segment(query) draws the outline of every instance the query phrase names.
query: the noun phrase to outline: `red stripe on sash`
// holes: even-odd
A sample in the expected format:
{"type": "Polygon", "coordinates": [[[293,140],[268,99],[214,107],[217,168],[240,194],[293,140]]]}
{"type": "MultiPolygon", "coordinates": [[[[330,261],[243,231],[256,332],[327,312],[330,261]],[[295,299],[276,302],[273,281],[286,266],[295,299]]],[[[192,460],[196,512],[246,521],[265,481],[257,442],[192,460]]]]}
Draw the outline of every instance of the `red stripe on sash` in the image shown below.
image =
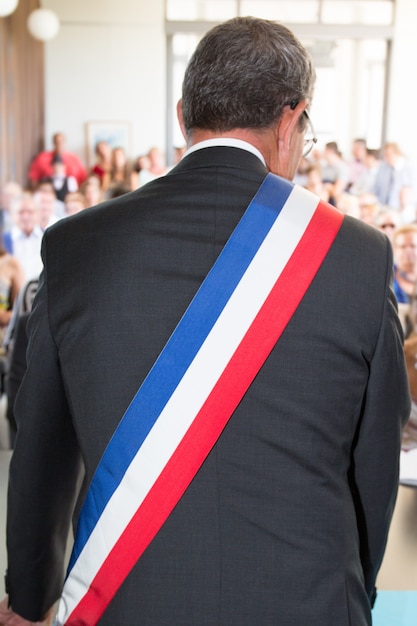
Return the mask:
{"type": "Polygon", "coordinates": [[[337,234],[343,220],[343,215],[331,207],[320,202],[314,215],[294,252],[236,351],[182,440],[150,491],[111,551],[92,582],[89,590],[76,607],[66,622],[66,626],[91,626],[98,621],[120,586],[167,519],[201,466],[251,383],[287,325],[309,287],[337,234]]]}

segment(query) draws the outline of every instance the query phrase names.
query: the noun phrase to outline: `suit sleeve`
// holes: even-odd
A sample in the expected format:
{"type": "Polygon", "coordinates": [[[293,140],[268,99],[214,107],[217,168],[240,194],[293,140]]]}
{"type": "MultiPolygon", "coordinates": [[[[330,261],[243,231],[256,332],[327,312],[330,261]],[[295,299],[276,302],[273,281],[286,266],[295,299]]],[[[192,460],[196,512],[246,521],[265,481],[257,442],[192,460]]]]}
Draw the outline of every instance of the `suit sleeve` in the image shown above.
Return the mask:
{"type": "Polygon", "coordinates": [[[6,579],[11,606],[16,613],[31,621],[38,621],[60,596],[64,577],[64,560],[67,540],[81,466],[80,454],[61,375],[57,348],[50,330],[48,318],[48,297],[47,274],[46,269],[43,274],[28,325],[29,342],[27,354],[27,369],[15,402],[15,414],[18,430],[10,467],[8,497],[7,531],[8,571],[6,579]]]}
{"type": "Polygon", "coordinates": [[[7,376],[7,419],[15,431],[16,425],[14,415],[14,404],[17,393],[26,370],[26,360],[27,334],[26,327],[29,314],[25,313],[18,317],[16,326],[14,343],[9,362],[9,368],[7,376]]]}
{"type": "Polygon", "coordinates": [[[352,473],[353,484],[352,489],[356,504],[361,548],[361,556],[366,588],[372,605],[376,596],[375,583],[385,550],[389,528],[397,495],[399,474],[399,458],[402,430],[410,412],[410,397],[404,357],[402,329],[398,318],[396,300],[391,287],[392,265],[392,255],[390,245],[387,239],[388,253],[386,288],[381,323],[377,343],[369,365],[369,377],[353,454],[352,473]]]}

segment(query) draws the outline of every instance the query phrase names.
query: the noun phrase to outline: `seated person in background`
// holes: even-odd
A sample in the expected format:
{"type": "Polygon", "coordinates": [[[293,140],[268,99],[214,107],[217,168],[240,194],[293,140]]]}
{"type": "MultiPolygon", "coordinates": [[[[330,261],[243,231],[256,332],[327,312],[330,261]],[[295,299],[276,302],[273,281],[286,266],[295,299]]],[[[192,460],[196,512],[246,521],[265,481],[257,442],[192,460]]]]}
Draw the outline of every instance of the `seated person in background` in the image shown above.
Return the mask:
{"type": "Polygon", "coordinates": [[[169,170],[165,162],[165,158],[163,152],[157,147],[152,147],[147,154],[138,158],[138,168],[139,168],[137,181],[133,188],[136,188],[145,184],[148,182],[166,174],[169,170]]]}
{"type": "Polygon", "coordinates": [[[361,172],[354,182],[349,188],[349,192],[354,195],[361,195],[365,193],[374,193],[375,180],[380,164],[379,150],[371,149],[366,148],[366,154],[364,163],[365,167],[361,172]]]}
{"type": "Polygon", "coordinates": [[[90,173],[98,177],[102,190],[106,191],[110,183],[110,175],[112,167],[112,150],[110,144],[105,141],[99,141],[96,145],[95,149],[97,160],[96,164],[91,169],[90,173]]]}
{"type": "Polygon", "coordinates": [[[24,192],[16,203],[13,208],[13,225],[11,229],[3,233],[3,240],[4,246],[8,252],[18,259],[23,268],[25,279],[26,281],[39,276],[43,266],[40,251],[43,232],[39,225],[39,215],[38,208],[33,196],[30,192],[24,192]]]}
{"type": "Polygon", "coordinates": [[[133,166],[131,174],[131,186],[132,190],[137,188],[152,179],[152,176],[148,174],[150,166],[150,160],[147,154],[137,156],[133,166]]]}
{"type": "Polygon", "coordinates": [[[373,194],[369,193],[364,193],[359,196],[355,196],[357,200],[360,211],[360,218],[362,221],[371,225],[374,225],[375,217],[378,212],[380,208],[377,198],[373,194]]]}
{"type": "Polygon", "coordinates": [[[169,169],[166,165],[165,161],[165,157],[162,151],[157,147],[153,147],[149,150],[148,155],[150,162],[149,173],[155,178],[165,175],[169,169]]]}
{"type": "Polygon", "coordinates": [[[0,355],[3,350],[3,343],[6,330],[11,318],[13,305],[25,281],[24,271],[22,266],[18,259],[7,251],[4,246],[2,237],[0,240],[0,355]]]}
{"type": "Polygon", "coordinates": [[[78,156],[65,150],[66,140],[64,133],[58,132],[53,135],[53,151],[41,151],[33,160],[29,169],[28,175],[32,188],[35,188],[41,180],[52,175],[52,161],[55,155],[60,155],[66,166],[66,172],[68,176],[74,176],[79,186],[86,179],[86,171],[84,166],[78,156]]]}
{"type": "Polygon", "coordinates": [[[311,161],[306,157],[302,157],[293,180],[294,183],[304,187],[306,187],[307,183],[307,178],[308,172],[311,166],[311,161]]]}
{"type": "Polygon", "coordinates": [[[103,190],[101,186],[100,181],[96,174],[90,174],[84,182],[80,190],[83,195],[85,199],[85,203],[87,208],[98,204],[103,201],[104,197],[103,190]]]}
{"type": "Polygon", "coordinates": [[[14,201],[20,197],[23,191],[21,185],[13,181],[8,181],[2,186],[0,197],[0,228],[4,231],[9,230],[12,225],[12,205],[14,201]]]}
{"type": "Polygon", "coordinates": [[[78,213],[86,208],[86,202],[85,198],[82,193],[77,192],[67,194],[64,201],[65,211],[66,216],[69,216],[78,213]]]}
{"type": "Polygon", "coordinates": [[[402,443],[402,447],[403,453],[411,450],[417,448],[417,298],[414,294],[410,300],[409,312],[408,313],[409,332],[404,342],[404,348],[411,399],[412,400],[410,417],[403,430],[402,443]]]}
{"type": "Polygon", "coordinates": [[[129,184],[123,183],[119,183],[121,184],[116,184],[109,188],[107,194],[107,199],[114,199],[123,195],[130,192],[131,188],[129,184]]]}
{"type": "Polygon", "coordinates": [[[58,221],[64,214],[64,205],[56,196],[52,184],[53,183],[44,182],[39,185],[34,194],[34,200],[38,209],[38,215],[39,225],[43,232],[44,230],[58,221]]]}
{"type": "Polygon", "coordinates": [[[345,192],[340,195],[337,205],[337,208],[345,214],[353,217],[357,219],[361,219],[361,210],[359,204],[358,198],[347,192],[345,192]]]}
{"type": "Polygon", "coordinates": [[[323,200],[327,202],[329,201],[329,192],[328,188],[324,184],[322,178],[321,169],[319,165],[314,162],[307,167],[305,171],[305,175],[306,181],[304,185],[306,189],[319,196],[323,200]]]}
{"type": "Polygon", "coordinates": [[[78,189],[78,183],[74,176],[67,176],[67,168],[60,154],[55,154],[52,160],[52,175],[43,179],[41,182],[50,182],[52,185],[56,196],[59,201],[63,202],[67,194],[71,192],[76,192],[78,189]]]}
{"type": "Polygon", "coordinates": [[[336,205],[342,193],[346,191],[349,180],[349,167],[345,160],[344,160],[336,142],[329,142],[325,144],[324,155],[324,165],[322,169],[322,178],[325,185],[329,191],[329,199],[331,203],[336,205]]]}
{"type": "Polygon", "coordinates": [[[5,391],[7,374],[9,369],[9,359],[6,351],[5,342],[6,337],[12,317],[14,305],[25,281],[23,269],[19,261],[4,248],[2,237],[0,237],[0,394],[3,395],[5,391]]]}
{"type": "Polygon", "coordinates": [[[392,240],[394,259],[394,277],[393,286],[398,305],[400,317],[405,335],[409,334],[407,315],[408,317],[411,298],[416,294],[417,278],[417,224],[409,224],[401,226],[395,230],[392,240]]]}
{"type": "Polygon", "coordinates": [[[124,148],[120,147],[115,147],[112,152],[112,166],[110,172],[110,176],[109,185],[106,191],[106,198],[110,189],[119,185],[127,185],[131,190],[131,166],[127,158],[124,148]]]}
{"type": "Polygon", "coordinates": [[[376,228],[377,228],[386,234],[392,243],[394,231],[400,226],[400,218],[398,212],[393,210],[388,207],[382,207],[377,213],[375,217],[374,224],[376,228]]]}
{"type": "Polygon", "coordinates": [[[417,224],[402,225],[394,232],[393,237],[394,261],[395,265],[394,270],[394,289],[398,303],[409,303],[411,297],[415,293],[417,280],[417,224]]]}
{"type": "Polygon", "coordinates": [[[414,192],[414,174],[412,165],[404,156],[397,143],[390,142],[384,145],[383,160],[378,169],[375,179],[373,191],[381,203],[399,211],[402,223],[413,223],[416,219],[416,213],[413,196],[414,192]]]}
{"type": "Polygon", "coordinates": [[[351,150],[352,156],[352,160],[348,163],[349,169],[349,177],[348,184],[347,188],[350,190],[353,185],[354,185],[364,172],[366,169],[366,152],[367,154],[366,140],[361,138],[353,139],[351,150]]]}

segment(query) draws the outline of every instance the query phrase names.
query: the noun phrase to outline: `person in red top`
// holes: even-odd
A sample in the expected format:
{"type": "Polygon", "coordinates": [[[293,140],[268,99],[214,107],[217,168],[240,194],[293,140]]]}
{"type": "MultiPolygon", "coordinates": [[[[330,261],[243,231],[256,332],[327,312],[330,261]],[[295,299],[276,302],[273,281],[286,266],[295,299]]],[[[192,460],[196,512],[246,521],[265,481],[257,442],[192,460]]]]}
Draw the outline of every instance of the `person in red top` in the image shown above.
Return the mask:
{"type": "Polygon", "coordinates": [[[53,151],[41,151],[33,160],[29,169],[28,175],[31,186],[34,187],[44,178],[52,177],[52,162],[55,156],[59,155],[66,166],[66,170],[67,176],[73,176],[77,181],[80,186],[87,176],[85,167],[78,156],[65,150],[66,139],[64,133],[58,132],[53,135],[53,151]]]}

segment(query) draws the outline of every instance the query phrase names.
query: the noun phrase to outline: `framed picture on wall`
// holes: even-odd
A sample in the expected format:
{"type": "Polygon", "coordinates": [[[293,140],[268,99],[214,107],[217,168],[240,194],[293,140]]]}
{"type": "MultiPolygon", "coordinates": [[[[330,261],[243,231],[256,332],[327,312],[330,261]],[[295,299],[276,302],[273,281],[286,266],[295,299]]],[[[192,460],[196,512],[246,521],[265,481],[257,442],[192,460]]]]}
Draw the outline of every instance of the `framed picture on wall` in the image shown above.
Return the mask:
{"type": "Polygon", "coordinates": [[[86,131],[86,162],[88,168],[92,167],[96,161],[96,156],[95,152],[96,146],[99,141],[105,141],[113,148],[118,147],[122,147],[129,159],[131,148],[131,123],[124,121],[90,121],[85,123],[86,131]]]}

